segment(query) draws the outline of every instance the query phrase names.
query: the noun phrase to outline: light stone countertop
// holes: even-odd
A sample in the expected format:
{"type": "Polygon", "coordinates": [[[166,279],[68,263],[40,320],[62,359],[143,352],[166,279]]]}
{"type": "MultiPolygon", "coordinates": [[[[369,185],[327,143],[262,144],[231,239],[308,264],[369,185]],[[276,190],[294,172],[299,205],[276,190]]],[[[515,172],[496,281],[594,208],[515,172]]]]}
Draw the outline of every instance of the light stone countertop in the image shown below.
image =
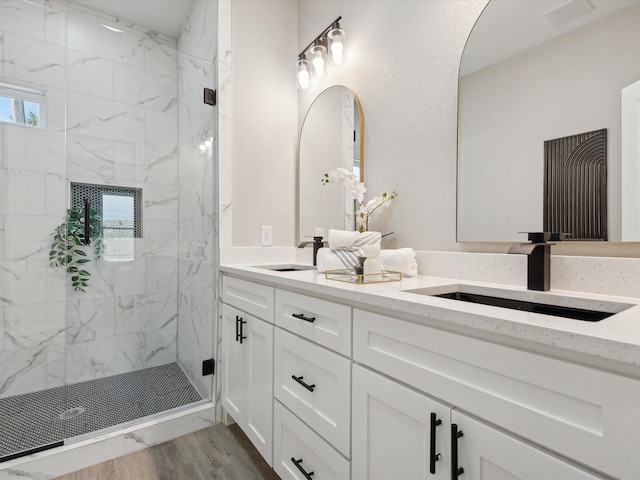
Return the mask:
{"type": "Polygon", "coordinates": [[[249,265],[223,265],[219,269],[226,274],[338,302],[343,301],[355,307],[462,333],[519,348],[523,348],[640,377],[640,298],[634,298],[554,290],[546,292],[533,292],[521,287],[430,276],[404,277],[401,281],[372,284],[351,284],[324,278],[325,274],[312,270],[280,272],[249,265]],[[555,297],[559,304],[571,305],[573,299],[588,300],[592,309],[613,302],[631,305],[630,308],[598,322],[590,322],[459,301],[408,292],[404,291],[456,284],[487,287],[519,296],[532,296],[533,300],[555,297]]]}

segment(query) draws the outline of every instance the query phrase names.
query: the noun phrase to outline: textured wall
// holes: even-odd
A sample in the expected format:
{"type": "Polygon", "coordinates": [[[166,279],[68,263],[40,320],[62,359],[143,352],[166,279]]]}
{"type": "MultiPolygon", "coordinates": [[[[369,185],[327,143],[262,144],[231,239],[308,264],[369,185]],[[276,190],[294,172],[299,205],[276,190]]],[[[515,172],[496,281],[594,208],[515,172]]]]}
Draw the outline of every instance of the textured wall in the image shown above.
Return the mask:
{"type": "MultiPolygon", "coordinates": [[[[296,2],[291,0],[245,0],[231,2],[232,108],[232,205],[224,205],[225,209],[233,208],[232,246],[236,247],[259,246],[261,225],[273,225],[273,246],[293,246],[295,239],[296,172],[297,128],[296,118],[297,90],[295,82],[296,40],[296,2]]],[[[221,164],[228,159],[221,157],[221,164]]]]}

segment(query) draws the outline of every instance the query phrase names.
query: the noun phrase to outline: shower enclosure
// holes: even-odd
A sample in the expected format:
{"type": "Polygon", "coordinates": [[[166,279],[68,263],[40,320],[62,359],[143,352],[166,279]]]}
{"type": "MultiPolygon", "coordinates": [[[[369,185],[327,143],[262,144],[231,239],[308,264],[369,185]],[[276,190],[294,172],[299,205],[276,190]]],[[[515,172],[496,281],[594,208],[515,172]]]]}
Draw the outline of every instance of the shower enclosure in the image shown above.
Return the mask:
{"type": "MultiPolygon", "coordinates": [[[[202,102],[203,88],[216,88],[216,1],[200,0],[189,2],[192,10],[177,39],[85,7],[84,3],[49,0],[6,0],[0,3],[0,430],[0,462],[89,436],[99,431],[202,402],[212,402],[212,375],[207,371],[215,354],[215,261],[214,210],[216,109],[202,102]]],[[[161,6],[148,1],[149,17],[161,6]]]]}

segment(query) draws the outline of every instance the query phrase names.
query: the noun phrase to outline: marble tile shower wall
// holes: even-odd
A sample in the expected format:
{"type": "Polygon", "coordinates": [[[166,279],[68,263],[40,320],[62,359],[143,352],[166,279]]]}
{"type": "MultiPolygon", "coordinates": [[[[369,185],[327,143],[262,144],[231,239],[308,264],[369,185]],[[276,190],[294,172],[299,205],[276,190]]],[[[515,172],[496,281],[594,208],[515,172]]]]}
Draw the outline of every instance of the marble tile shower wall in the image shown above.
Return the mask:
{"type": "Polygon", "coordinates": [[[216,109],[203,103],[203,87],[217,88],[217,1],[212,1],[195,2],[193,11],[180,36],[178,60],[180,106],[179,111],[179,267],[178,362],[201,395],[211,396],[211,377],[201,377],[201,363],[203,359],[215,357],[213,324],[215,314],[214,253],[214,181],[215,155],[217,140],[216,109]],[[199,147],[203,138],[213,138],[214,143],[203,152],[199,147]]]}
{"type": "Polygon", "coordinates": [[[0,5],[0,75],[4,82],[36,87],[47,91],[45,129],[0,124],[0,397],[28,392],[172,362],[177,360],[178,268],[178,115],[177,42],[128,26],[116,25],[123,33],[106,30],[100,23],[110,24],[103,18],[71,10],[68,3],[39,0],[1,0],[0,5]],[[97,184],[111,184],[143,188],[143,239],[135,239],[135,260],[127,262],[102,261],[92,267],[91,285],[86,293],[77,294],[69,287],[65,272],[48,267],[48,254],[53,228],[61,222],[68,204],[69,181],[97,184]]]}

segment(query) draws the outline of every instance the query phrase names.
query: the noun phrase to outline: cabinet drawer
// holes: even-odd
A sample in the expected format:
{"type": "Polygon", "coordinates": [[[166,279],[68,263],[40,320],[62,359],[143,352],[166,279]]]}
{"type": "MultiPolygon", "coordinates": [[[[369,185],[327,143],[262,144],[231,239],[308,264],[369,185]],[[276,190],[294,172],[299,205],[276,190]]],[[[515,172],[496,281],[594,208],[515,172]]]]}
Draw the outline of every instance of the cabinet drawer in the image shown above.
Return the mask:
{"type": "Polygon", "coordinates": [[[273,323],[274,289],[275,288],[228,276],[224,275],[222,285],[223,285],[222,298],[223,302],[234,306],[263,320],[273,323]]]}
{"type": "Polygon", "coordinates": [[[275,338],[274,396],[344,455],[349,457],[350,415],[350,384],[351,378],[350,361],[324,348],[277,328],[275,338]]]}
{"type": "Polygon", "coordinates": [[[354,359],[504,428],[594,468],[622,478],[633,478],[640,470],[640,456],[626,454],[629,445],[640,445],[640,431],[637,427],[640,421],[640,381],[560,360],[360,310],[354,310],[354,328],[353,339],[354,359]]]}
{"type": "Polygon", "coordinates": [[[351,355],[351,308],[347,306],[282,290],[275,290],[275,323],[288,330],[347,356],[351,355]]]}
{"type": "Polygon", "coordinates": [[[284,480],[290,479],[295,480],[305,480],[305,476],[292,460],[294,460],[308,473],[313,472],[313,479],[339,480],[348,480],[350,476],[350,463],[313,431],[278,402],[276,400],[274,411],[274,470],[284,480]]]}

